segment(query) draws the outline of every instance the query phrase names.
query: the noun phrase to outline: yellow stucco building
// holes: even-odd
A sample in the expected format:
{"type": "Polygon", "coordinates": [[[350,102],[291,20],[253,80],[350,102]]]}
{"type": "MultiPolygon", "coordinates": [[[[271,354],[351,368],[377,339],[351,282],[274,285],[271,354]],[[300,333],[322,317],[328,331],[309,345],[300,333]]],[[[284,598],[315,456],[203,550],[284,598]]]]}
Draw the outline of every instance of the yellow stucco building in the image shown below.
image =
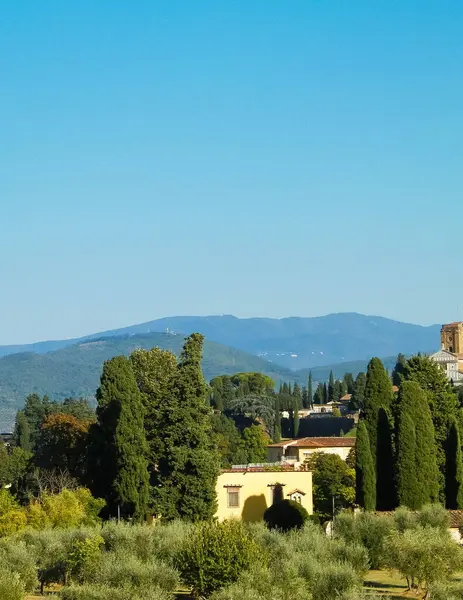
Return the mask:
{"type": "Polygon", "coordinates": [[[355,438],[343,437],[307,437],[285,441],[267,446],[267,458],[269,462],[277,462],[290,460],[299,463],[303,463],[309,456],[315,452],[322,452],[332,454],[336,454],[344,460],[346,460],[349,453],[355,445],[355,438]]]}
{"type": "Polygon", "coordinates": [[[282,467],[278,470],[269,468],[250,467],[236,468],[222,471],[218,478],[216,487],[218,507],[216,515],[219,520],[223,520],[231,518],[239,518],[249,522],[261,521],[265,510],[273,504],[275,490],[277,486],[282,486],[284,498],[299,502],[311,515],[313,511],[312,488],[312,472],[297,470],[291,467],[282,467]]]}

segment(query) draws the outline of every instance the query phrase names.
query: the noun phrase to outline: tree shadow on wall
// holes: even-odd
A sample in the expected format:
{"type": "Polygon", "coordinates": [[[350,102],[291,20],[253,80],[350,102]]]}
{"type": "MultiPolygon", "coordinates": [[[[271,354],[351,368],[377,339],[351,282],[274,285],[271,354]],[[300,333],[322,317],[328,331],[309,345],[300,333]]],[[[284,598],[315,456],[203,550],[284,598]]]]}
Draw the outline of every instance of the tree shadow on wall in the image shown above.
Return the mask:
{"type": "Polygon", "coordinates": [[[264,513],[267,508],[267,503],[264,494],[259,495],[251,496],[247,498],[244,504],[242,512],[242,517],[243,521],[249,522],[253,522],[262,521],[264,513]]]}

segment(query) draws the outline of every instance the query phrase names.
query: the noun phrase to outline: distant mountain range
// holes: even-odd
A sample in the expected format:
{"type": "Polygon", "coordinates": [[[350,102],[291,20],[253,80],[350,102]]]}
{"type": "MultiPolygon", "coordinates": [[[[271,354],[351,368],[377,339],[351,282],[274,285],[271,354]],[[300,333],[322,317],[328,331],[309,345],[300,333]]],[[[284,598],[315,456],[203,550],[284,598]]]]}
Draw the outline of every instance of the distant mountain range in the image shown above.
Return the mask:
{"type": "Polygon", "coordinates": [[[270,376],[276,381],[296,381],[305,385],[310,369],[316,382],[327,379],[331,368],[339,378],[347,371],[355,374],[366,368],[367,361],[373,356],[385,357],[386,367],[391,368],[398,353],[431,352],[439,346],[439,325],[425,327],[354,313],[343,313],[314,318],[293,318],[277,319],[261,318],[241,319],[231,316],[189,317],[170,317],[128,327],[102,332],[71,340],[46,341],[28,345],[0,346],[0,429],[10,427],[16,410],[21,406],[25,396],[32,392],[46,394],[57,400],[70,396],[92,397],[97,387],[103,361],[119,354],[128,354],[136,348],[149,348],[157,346],[179,353],[185,335],[198,331],[206,336],[203,365],[204,374],[208,380],[217,375],[245,371],[259,371],[270,376]]]}
{"type": "Polygon", "coordinates": [[[425,327],[396,321],[376,316],[367,316],[355,313],[340,313],[320,317],[308,318],[293,317],[281,319],[259,318],[240,319],[229,315],[201,317],[169,317],[123,328],[106,331],[75,339],[39,342],[34,344],[13,346],[0,346],[0,357],[21,352],[32,352],[40,354],[62,349],[86,341],[124,335],[134,335],[169,331],[185,335],[195,332],[203,333],[207,340],[234,347],[247,353],[257,355],[268,361],[293,370],[327,365],[346,361],[367,360],[372,356],[392,356],[400,352],[411,354],[418,352],[431,352],[439,347],[439,325],[425,327]]]}

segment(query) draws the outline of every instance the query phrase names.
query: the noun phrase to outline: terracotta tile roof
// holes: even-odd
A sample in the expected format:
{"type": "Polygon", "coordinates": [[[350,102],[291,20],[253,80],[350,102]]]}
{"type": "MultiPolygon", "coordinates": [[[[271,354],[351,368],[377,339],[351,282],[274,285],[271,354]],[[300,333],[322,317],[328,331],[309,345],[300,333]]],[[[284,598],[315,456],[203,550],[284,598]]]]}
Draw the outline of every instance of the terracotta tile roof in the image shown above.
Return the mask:
{"type": "Polygon", "coordinates": [[[296,439],[285,441],[278,443],[271,444],[267,447],[283,447],[287,446],[309,448],[321,448],[344,447],[355,447],[355,438],[343,437],[306,437],[304,438],[296,439]]]}
{"type": "Polygon", "coordinates": [[[449,515],[450,519],[450,527],[453,528],[460,528],[463,524],[463,510],[448,510],[449,515]]]}
{"type": "Polygon", "coordinates": [[[253,466],[227,469],[222,469],[220,473],[237,473],[260,472],[285,471],[303,472],[301,471],[296,471],[295,466],[293,465],[283,464],[277,467],[272,466],[266,467],[251,467],[253,466]]]}

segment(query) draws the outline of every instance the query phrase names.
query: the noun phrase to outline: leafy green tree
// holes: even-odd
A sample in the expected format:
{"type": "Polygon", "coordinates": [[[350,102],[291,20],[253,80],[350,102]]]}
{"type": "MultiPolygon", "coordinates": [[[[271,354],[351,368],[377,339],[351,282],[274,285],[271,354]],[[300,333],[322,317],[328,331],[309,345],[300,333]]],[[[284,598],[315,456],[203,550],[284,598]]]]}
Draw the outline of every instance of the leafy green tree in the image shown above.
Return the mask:
{"type": "Polygon", "coordinates": [[[453,419],[450,423],[447,439],[446,450],[446,507],[450,509],[463,509],[463,467],[462,460],[461,443],[459,431],[456,419],[453,419]]]}
{"type": "Polygon", "coordinates": [[[423,527],[419,526],[413,529],[408,529],[403,532],[393,530],[386,540],[386,545],[384,554],[390,567],[396,569],[406,578],[409,588],[416,590],[420,588],[426,592],[424,598],[428,596],[428,590],[432,583],[449,579],[455,571],[461,567],[461,552],[458,546],[451,538],[448,532],[432,527],[423,527]]]}
{"type": "Polygon", "coordinates": [[[234,582],[254,563],[265,563],[265,559],[257,544],[251,537],[242,523],[236,520],[229,520],[222,523],[210,522],[198,523],[186,541],[176,560],[176,566],[180,572],[184,583],[191,587],[195,597],[208,597],[215,591],[234,582]]]}
{"type": "Polygon", "coordinates": [[[358,423],[356,442],[355,462],[356,480],[356,502],[367,511],[374,511],[376,507],[376,476],[375,469],[371,453],[371,449],[367,430],[363,420],[358,423]]]}
{"type": "Polygon", "coordinates": [[[326,381],[323,385],[323,404],[327,404],[328,400],[329,400],[327,384],[326,385],[326,381]]]}
{"type": "Polygon", "coordinates": [[[357,376],[355,382],[349,407],[352,410],[359,410],[363,408],[366,383],[366,375],[364,372],[360,372],[357,376]]]}
{"type": "Polygon", "coordinates": [[[93,442],[90,454],[89,468],[93,476],[92,487],[97,496],[106,500],[109,515],[116,516],[118,507],[124,517],[144,518],[146,512],[149,498],[149,480],[146,455],[148,450],[145,436],[143,420],[144,415],[142,401],[130,360],[119,355],[104,363],[99,389],[96,394],[98,404],[97,413],[97,424],[92,427],[93,442]]]}
{"type": "Polygon", "coordinates": [[[348,465],[337,454],[326,454],[322,452],[318,452],[311,455],[306,461],[306,465],[313,475],[313,486],[314,508],[317,514],[323,518],[327,518],[332,515],[333,499],[336,509],[350,507],[354,503],[355,497],[355,470],[348,467],[348,465]]]}
{"type": "Polygon", "coordinates": [[[245,428],[242,435],[243,447],[247,457],[247,463],[261,463],[266,461],[267,455],[267,446],[272,441],[262,426],[258,425],[252,425],[249,427],[245,428]]]}
{"type": "Polygon", "coordinates": [[[235,464],[243,464],[247,462],[247,457],[245,457],[242,448],[242,439],[239,431],[232,419],[223,414],[214,414],[212,417],[212,436],[213,444],[219,455],[220,459],[221,468],[228,468],[235,464]]]}
{"type": "Polygon", "coordinates": [[[224,409],[224,404],[222,395],[222,391],[223,385],[221,380],[218,380],[212,388],[211,391],[211,404],[216,410],[223,411],[224,409]]]}
{"type": "MultiPolygon", "coordinates": [[[[232,414],[249,416],[253,420],[257,420],[265,424],[268,432],[271,432],[275,421],[275,407],[273,397],[269,396],[248,396],[235,398],[231,404],[229,409],[232,414]]],[[[290,396],[291,405],[294,397],[290,396]]]]}
{"type": "Polygon", "coordinates": [[[353,394],[355,386],[354,381],[353,374],[349,372],[345,372],[343,380],[346,387],[346,393],[351,394],[353,394]]]}
{"type": "Polygon", "coordinates": [[[397,358],[396,364],[392,372],[392,382],[394,386],[400,387],[406,369],[407,361],[403,354],[399,354],[397,358]]]}
{"type": "Polygon", "coordinates": [[[70,397],[63,400],[62,404],[56,407],[56,412],[72,416],[79,420],[83,421],[94,422],[96,419],[95,411],[89,404],[87,399],[83,398],[74,398],[70,397]]]}
{"type": "Polygon", "coordinates": [[[36,442],[35,461],[37,466],[44,469],[68,471],[71,476],[80,480],[84,475],[86,464],[86,449],[88,441],[88,432],[90,424],[89,420],[81,420],[69,414],[56,413],[48,416],[42,425],[36,442]]]}
{"type": "Polygon", "coordinates": [[[58,406],[56,402],[51,402],[47,395],[42,398],[35,393],[27,396],[25,400],[25,405],[23,410],[23,414],[29,426],[29,443],[32,449],[34,447],[40,428],[46,417],[58,411],[58,406]]]}
{"type": "Polygon", "coordinates": [[[212,443],[210,409],[207,404],[207,386],[201,370],[203,336],[196,333],[186,338],[178,366],[173,395],[163,402],[160,410],[158,426],[164,437],[163,452],[157,466],[157,485],[155,495],[158,512],[166,520],[180,518],[195,521],[211,518],[215,512],[216,500],[215,489],[219,468],[219,457],[212,443]]]}
{"type": "Polygon", "coordinates": [[[274,391],[275,382],[268,376],[258,372],[247,372],[245,373],[239,373],[235,374],[230,377],[232,384],[235,388],[244,387],[244,395],[263,395],[274,391]]]}

